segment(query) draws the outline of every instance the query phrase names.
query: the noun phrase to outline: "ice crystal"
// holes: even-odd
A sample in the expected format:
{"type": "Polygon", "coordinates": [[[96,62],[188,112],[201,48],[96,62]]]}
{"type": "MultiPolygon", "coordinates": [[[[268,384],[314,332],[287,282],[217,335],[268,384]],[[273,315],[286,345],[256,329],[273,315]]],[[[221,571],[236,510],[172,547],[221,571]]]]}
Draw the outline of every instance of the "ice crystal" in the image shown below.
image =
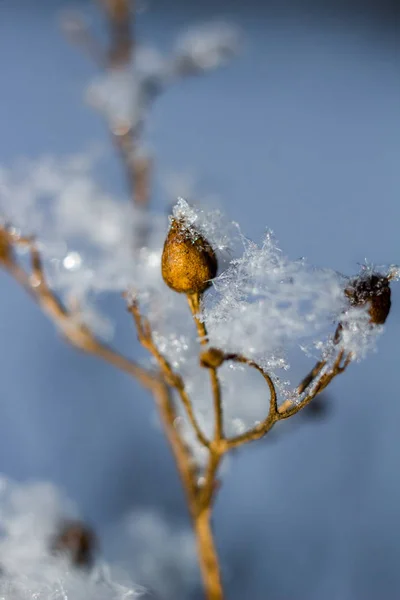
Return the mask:
{"type": "Polygon", "coordinates": [[[67,304],[74,301],[82,317],[90,315],[89,320],[100,322],[87,302],[91,292],[118,291],[126,290],[132,282],[144,289],[152,282],[159,263],[166,218],[155,215],[147,215],[132,206],[128,199],[115,197],[97,186],[94,173],[99,158],[93,151],[84,154],[63,158],[43,157],[36,160],[23,160],[13,169],[0,168],[0,210],[4,223],[12,223],[16,231],[26,235],[35,235],[50,283],[55,290],[62,293],[67,304]],[[144,226],[148,232],[148,246],[144,249],[135,247],[144,226]]]}
{"type": "Polygon", "coordinates": [[[192,27],[179,37],[176,44],[176,56],[177,63],[182,70],[195,71],[203,71],[217,68],[223,65],[237,53],[240,45],[240,34],[238,30],[230,24],[223,22],[192,27]]]}
{"type": "Polygon", "coordinates": [[[205,308],[204,317],[209,330],[212,344],[226,351],[242,354],[255,359],[268,368],[284,365],[285,350],[295,345],[299,346],[312,337],[324,335],[345,306],[342,278],[335,272],[325,269],[318,269],[311,266],[303,259],[291,260],[284,255],[278,246],[272,233],[268,231],[261,246],[243,238],[244,251],[241,257],[232,261],[228,269],[214,281],[215,294],[210,296],[205,308]]]}

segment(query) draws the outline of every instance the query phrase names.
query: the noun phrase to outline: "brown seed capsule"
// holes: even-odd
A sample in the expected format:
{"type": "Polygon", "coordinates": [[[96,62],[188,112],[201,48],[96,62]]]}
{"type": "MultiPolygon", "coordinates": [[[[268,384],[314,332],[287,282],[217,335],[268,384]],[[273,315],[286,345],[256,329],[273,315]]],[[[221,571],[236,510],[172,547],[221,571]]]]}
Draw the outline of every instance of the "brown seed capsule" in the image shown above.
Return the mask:
{"type": "Polygon", "coordinates": [[[83,523],[78,521],[68,522],[61,528],[59,533],[54,539],[52,547],[53,552],[67,556],[71,561],[72,564],[78,567],[90,567],[93,562],[96,543],[95,536],[92,530],[83,523]]]}
{"type": "Polygon", "coordinates": [[[369,313],[371,317],[370,322],[373,324],[384,324],[390,311],[391,305],[391,291],[388,278],[378,274],[372,274],[367,277],[360,277],[353,280],[350,286],[346,288],[345,293],[349,300],[352,306],[363,306],[368,303],[369,305],[369,313]]]}
{"type": "Polygon", "coordinates": [[[219,368],[224,361],[225,355],[221,350],[217,348],[211,347],[200,355],[200,365],[205,368],[219,368]]]}
{"type": "Polygon", "coordinates": [[[196,231],[189,227],[181,220],[174,219],[172,223],[164,245],[162,257],[162,275],[165,282],[174,291],[187,294],[202,293],[209,287],[210,281],[217,275],[217,260],[213,250],[205,238],[196,231]]]}

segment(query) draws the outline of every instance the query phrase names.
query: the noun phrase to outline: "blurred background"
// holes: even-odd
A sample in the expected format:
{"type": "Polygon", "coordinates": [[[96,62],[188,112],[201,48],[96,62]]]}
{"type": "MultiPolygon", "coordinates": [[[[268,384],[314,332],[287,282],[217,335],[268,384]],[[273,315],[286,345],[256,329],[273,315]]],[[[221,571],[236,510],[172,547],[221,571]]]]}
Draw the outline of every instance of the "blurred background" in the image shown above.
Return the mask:
{"type": "MultiPolygon", "coordinates": [[[[244,30],[243,53],[226,68],[173,87],[154,105],[148,139],[161,178],[177,174],[177,180],[195,179],[199,194],[215,194],[218,205],[253,239],[259,240],[266,226],[273,229],[284,251],[292,258],[306,256],[310,262],[351,274],[365,258],[378,264],[400,263],[399,225],[400,213],[400,25],[398,4],[393,1],[257,1],[221,0],[196,2],[151,0],[140,5],[137,37],[167,50],[177,33],[189,25],[216,18],[228,19],[244,30]]],[[[329,388],[322,418],[298,416],[269,439],[237,452],[226,470],[215,510],[215,528],[229,600],[244,598],[283,600],[363,600],[400,597],[400,488],[399,383],[400,293],[394,285],[393,306],[378,353],[353,366],[329,388]]],[[[174,531],[189,524],[177,475],[147,395],[127,377],[63,344],[46,318],[14,283],[1,273],[0,318],[1,351],[0,472],[18,481],[49,480],[64,489],[99,534],[105,555],[118,555],[114,526],[133,510],[156,510],[174,531]]],[[[82,101],[83,90],[95,70],[90,61],[64,39],[59,26],[60,10],[81,8],[99,29],[102,22],[90,2],[4,0],[0,1],[0,162],[7,166],[21,156],[75,153],[95,142],[109,143],[104,121],[82,101]]],[[[116,345],[129,355],[138,354],[136,337],[121,298],[106,297],[103,301],[117,323],[116,345]]],[[[109,188],[120,192],[125,184],[120,167],[110,149],[108,169],[100,174],[109,188]]],[[[153,203],[163,211],[168,204],[156,184],[153,203]]]]}

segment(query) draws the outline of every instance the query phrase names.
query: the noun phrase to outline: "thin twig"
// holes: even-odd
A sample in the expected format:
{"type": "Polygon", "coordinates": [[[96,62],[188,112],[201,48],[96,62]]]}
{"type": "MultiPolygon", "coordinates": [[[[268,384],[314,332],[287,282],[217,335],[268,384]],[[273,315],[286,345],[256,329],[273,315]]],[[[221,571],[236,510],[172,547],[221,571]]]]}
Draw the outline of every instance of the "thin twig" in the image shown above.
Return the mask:
{"type": "MultiPolygon", "coordinates": [[[[142,126],[134,127],[128,126],[118,130],[111,130],[112,139],[124,165],[127,174],[127,178],[134,206],[144,209],[148,207],[150,200],[151,184],[150,186],[152,166],[151,160],[140,152],[139,140],[141,135],[142,126]]],[[[134,26],[135,18],[135,2],[131,0],[98,0],[104,10],[108,24],[110,36],[110,45],[108,55],[108,68],[112,70],[119,69],[129,69],[134,56],[135,38],[134,26]]],[[[141,246],[145,242],[146,232],[141,231],[140,242],[136,246],[141,246]]]]}
{"type": "Polygon", "coordinates": [[[195,416],[191,401],[186,391],[182,377],[174,371],[169,362],[158,349],[153,339],[149,322],[141,314],[139,308],[138,303],[134,301],[128,307],[129,312],[133,315],[136,326],[139,340],[143,347],[147,349],[157,362],[164,376],[167,383],[178,392],[188,416],[189,421],[194,429],[197,438],[200,444],[208,448],[210,446],[210,442],[203,433],[199,425],[195,416]]]}
{"type": "Polygon", "coordinates": [[[301,401],[296,403],[291,400],[288,400],[279,407],[279,420],[289,418],[297,413],[305,407],[321,392],[327,387],[336,376],[344,372],[352,359],[351,353],[345,356],[344,350],[340,350],[331,368],[327,369],[324,373],[323,369],[326,365],[319,370],[318,376],[307,385],[311,388],[310,393],[305,396],[301,401]]]}
{"type": "Polygon", "coordinates": [[[133,21],[135,13],[135,4],[133,0],[99,0],[100,5],[102,6],[106,14],[109,28],[110,36],[109,62],[111,66],[116,67],[123,65],[129,62],[134,44],[133,25],[133,21]]]}
{"type": "MultiPolygon", "coordinates": [[[[223,424],[223,412],[220,381],[218,375],[216,367],[209,367],[210,378],[212,391],[215,420],[215,424],[214,441],[217,442],[224,439],[223,424]]],[[[208,337],[205,323],[199,319],[200,305],[201,299],[199,294],[195,293],[187,296],[190,309],[192,313],[196,326],[200,342],[204,347],[208,342],[208,337]]]]}
{"type": "Polygon", "coordinates": [[[233,354],[227,354],[224,360],[231,360],[235,362],[242,363],[256,369],[264,378],[268,385],[270,394],[269,409],[267,417],[260,423],[251,429],[244,433],[227,440],[230,449],[241,445],[264,437],[278,419],[278,410],[276,389],[270,376],[256,362],[241,355],[233,354]]]}
{"type": "Polygon", "coordinates": [[[297,389],[297,395],[301,395],[311,384],[319,374],[326,364],[326,360],[322,360],[317,363],[307,376],[302,380],[297,389]]]}
{"type": "Polygon", "coordinates": [[[198,490],[195,479],[195,474],[191,468],[192,460],[190,453],[177,432],[175,426],[176,414],[171,396],[170,389],[166,383],[159,381],[153,388],[153,392],[159,411],[165,434],[171,447],[178,469],[186,496],[189,510],[194,519],[197,512],[197,502],[198,490]]]}

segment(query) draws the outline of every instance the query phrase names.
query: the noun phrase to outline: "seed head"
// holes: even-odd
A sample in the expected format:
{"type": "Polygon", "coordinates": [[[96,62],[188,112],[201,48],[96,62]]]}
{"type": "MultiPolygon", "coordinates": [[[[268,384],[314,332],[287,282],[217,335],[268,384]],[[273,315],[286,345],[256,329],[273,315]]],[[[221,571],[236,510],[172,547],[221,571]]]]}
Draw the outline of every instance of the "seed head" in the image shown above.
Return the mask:
{"type": "Polygon", "coordinates": [[[162,275],[165,282],[174,291],[187,294],[202,293],[209,287],[211,280],[217,275],[217,260],[214,252],[207,240],[191,226],[187,226],[182,219],[173,219],[164,246],[162,257],[162,275]]]}
{"type": "Polygon", "coordinates": [[[373,273],[366,276],[359,277],[353,280],[350,285],[345,289],[345,293],[349,300],[352,306],[363,306],[369,303],[370,324],[384,324],[390,311],[391,305],[391,291],[388,278],[377,273],[373,273]]]}
{"type": "Polygon", "coordinates": [[[68,557],[73,565],[79,567],[91,567],[94,557],[94,552],[96,544],[95,536],[92,530],[83,523],[78,521],[74,521],[65,523],[54,540],[52,548],[55,553],[64,555],[68,557]]]}

